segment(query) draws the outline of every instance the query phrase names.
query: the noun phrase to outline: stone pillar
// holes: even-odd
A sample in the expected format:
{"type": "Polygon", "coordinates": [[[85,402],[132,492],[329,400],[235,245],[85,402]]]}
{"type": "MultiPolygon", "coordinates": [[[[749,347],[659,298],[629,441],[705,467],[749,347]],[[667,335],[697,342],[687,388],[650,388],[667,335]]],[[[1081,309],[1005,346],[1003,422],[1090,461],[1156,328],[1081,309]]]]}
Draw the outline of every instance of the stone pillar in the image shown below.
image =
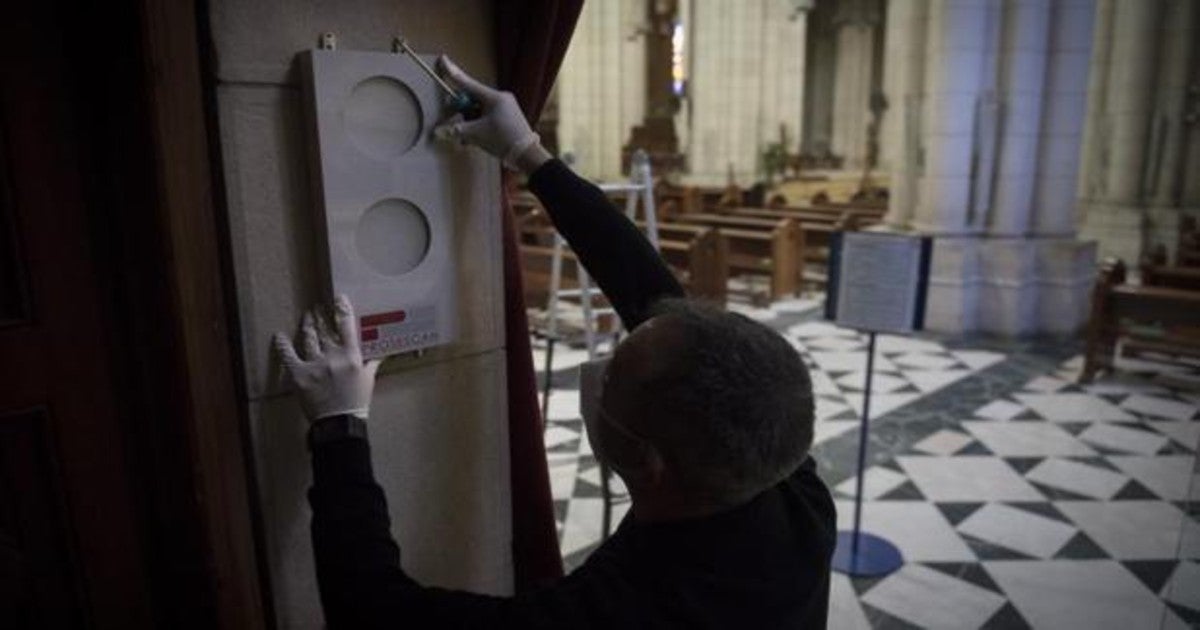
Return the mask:
{"type": "Polygon", "coordinates": [[[1043,237],[1075,237],[1079,226],[1074,195],[1079,178],[1083,125],[1088,97],[1087,84],[1093,37],[1092,30],[1096,9],[1094,0],[1058,0],[1054,5],[1051,24],[1049,60],[1045,81],[1044,113],[1040,124],[1040,143],[1037,160],[1037,177],[1033,200],[1035,211],[1033,233],[1043,237]]]}
{"type": "Polygon", "coordinates": [[[976,118],[985,63],[989,12],[984,2],[977,0],[931,0],[927,16],[925,51],[924,94],[920,135],[922,170],[917,179],[917,200],[911,226],[919,232],[936,235],[927,305],[927,325],[933,330],[955,332],[976,330],[979,317],[979,247],[970,225],[969,212],[973,183],[972,170],[976,118]]]}
{"type": "MultiPolygon", "coordinates": [[[[1189,171],[1186,148],[1190,139],[1199,134],[1197,120],[1200,116],[1200,48],[1196,43],[1200,23],[1200,8],[1195,0],[1170,0],[1164,6],[1160,31],[1155,96],[1152,106],[1145,170],[1144,191],[1148,208],[1145,241],[1150,246],[1165,245],[1172,260],[1178,244],[1180,221],[1189,204],[1184,198],[1184,181],[1200,179],[1200,161],[1193,161],[1189,171]],[[1190,125],[1185,119],[1190,109],[1193,120],[1190,125]]],[[[1193,213],[1200,209],[1200,200],[1193,199],[1189,205],[1193,213]]]]}
{"type": "Polygon", "coordinates": [[[1189,66],[1198,62],[1193,51],[1197,34],[1197,15],[1200,11],[1195,0],[1173,0],[1164,7],[1156,90],[1151,121],[1149,161],[1146,182],[1146,193],[1155,206],[1174,206],[1180,201],[1184,175],[1184,147],[1189,131],[1183,119],[1188,102],[1189,66]]]}
{"type": "Polygon", "coordinates": [[[923,151],[923,171],[918,180],[919,201],[915,209],[913,227],[925,233],[944,234],[964,234],[970,232],[968,210],[971,204],[972,170],[976,112],[980,94],[988,26],[986,5],[980,0],[933,0],[930,4],[926,37],[925,99],[920,140],[923,151]]]}
{"type": "MultiPolygon", "coordinates": [[[[999,236],[1024,236],[1029,230],[1034,191],[1035,176],[1039,169],[1039,139],[1043,109],[1043,87],[1046,80],[1046,64],[1051,0],[1019,0],[1004,4],[1000,48],[1001,67],[999,77],[1001,131],[995,183],[987,226],[988,234],[999,236]]],[[[1081,120],[1083,111],[1080,106],[1078,113],[1081,120]]]]}
{"type": "Polygon", "coordinates": [[[1082,230],[1085,235],[1099,241],[1101,257],[1116,256],[1133,265],[1144,248],[1145,213],[1142,182],[1149,128],[1149,116],[1154,84],[1154,46],[1157,36],[1161,0],[1147,0],[1131,3],[1118,0],[1105,0],[1097,23],[1107,28],[1104,32],[1097,32],[1094,39],[1095,50],[1110,49],[1092,58],[1093,70],[1102,86],[1089,100],[1088,171],[1084,173],[1087,183],[1082,203],[1084,214],[1082,230]]]}
{"type": "Polygon", "coordinates": [[[1033,202],[1033,231],[1038,279],[1036,330],[1051,333],[1072,333],[1086,320],[1089,310],[1091,289],[1095,273],[1096,243],[1077,239],[1078,226],[1075,195],[1079,180],[1083,126],[1088,96],[1088,66],[1091,56],[1096,9],[1095,0],[1057,0],[1053,3],[1050,19],[1048,59],[1033,202]]]}
{"type": "Polygon", "coordinates": [[[881,170],[890,173],[889,209],[885,219],[886,224],[895,228],[906,227],[912,218],[916,197],[916,180],[920,172],[920,113],[924,76],[928,0],[889,1],[885,23],[885,32],[883,90],[888,106],[883,115],[881,135],[881,170]]]}
{"type": "Polygon", "coordinates": [[[875,0],[842,0],[834,16],[837,38],[837,49],[833,105],[832,152],[845,158],[844,167],[857,169],[863,167],[867,154],[867,126],[870,120],[870,101],[875,84],[876,30],[882,20],[880,4],[875,0]]]}
{"type": "MultiPolygon", "coordinates": [[[[930,0],[927,23],[920,147],[923,158],[910,227],[935,237],[926,320],[930,329],[954,333],[978,331],[1008,335],[1075,332],[1085,320],[1095,245],[1076,240],[1072,201],[1078,169],[1094,0],[1017,0],[1001,4],[979,0],[930,0]]],[[[901,185],[891,211],[893,225],[903,221],[908,195],[903,176],[892,178],[901,185]]]]}
{"type": "Polygon", "coordinates": [[[1148,0],[1136,3],[1102,0],[1097,20],[1096,46],[1092,61],[1096,86],[1090,94],[1085,146],[1085,180],[1079,191],[1083,234],[1100,241],[1100,256],[1117,256],[1132,264],[1148,246],[1163,244],[1172,251],[1177,243],[1180,220],[1184,213],[1200,214],[1200,189],[1189,175],[1200,169],[1200,141],[1196,134],[1200,117],[1200,51],[1196,43],[1200,9],[1194,0],[1148,0]],[[1112,51],[1101,49],[1102,40],[1112,51]]]}
{"type": "Polygon", "coordinates": [[[646,97],[646,67],[643,35],[638,32],[645,24],[648,0],[615,0],[611,2],[585,3],[558,77],[558,139],[561,152],[574,155],[574,168],[584,176],[606,180],[622,179],[621,158],[622,143],[629,137],[630,129],[644,120],[646,97]]]}
{"type": "Polygon", "coordinates": [[[807,13],[811,5],[787,0],[770,0],[765,7],[765,27],[763,31],[761,72],[764,79],[762,86],[763,94],[761,124],[759,131],[759,146],[779,142],[781,125],[785,131],[788,152],[796,152],[798,147],[803,113],[805,62],[805,35],[807,28],[807,13]]]}
{"type": "Polygon", "coordinates": [[[833,24],[833,9],[830,3],[816,4],[806,18],[804,96],[803,112],[804,116],[801,137],[801,152],[810,155],[824,155],[830,152],[833,120],[833,101],[835,68],[837,63],[836,50],[836,30],[833,24]]]}
{"type": "Polygon", "coordinates": [[[1105,178],[1106,197],[1114,201],[1130,203],[1138,201],[1142,195],[1142,176],[1148,138],[1148,125],[1152,102],[1155,67],[1154,51],[1156,40],[1160,2],[1151,0],[1138,2],[1119,2],[1115,3],[1114,32],[1109,44],[1112,48],[1110,71],[1111,75],[1106,96],[1107,108],[1107,125],[1111,130],[1109,147],[1111,159],[1105,178]]]}
{"type": "Polygon", "coordinates": [[[787,0],[708,0],[691,6],[690,83],[690,118],[687,151],[691,182],[723,185],[731,173],[740,185],[749,185],[760,177],[760,156],[766,144],[779,141],[779,124],[787,126],[794,138],[800,123],[803,98],[803,52],[805,44],[804,19],[797,19],[796,4],[787,0]]]}

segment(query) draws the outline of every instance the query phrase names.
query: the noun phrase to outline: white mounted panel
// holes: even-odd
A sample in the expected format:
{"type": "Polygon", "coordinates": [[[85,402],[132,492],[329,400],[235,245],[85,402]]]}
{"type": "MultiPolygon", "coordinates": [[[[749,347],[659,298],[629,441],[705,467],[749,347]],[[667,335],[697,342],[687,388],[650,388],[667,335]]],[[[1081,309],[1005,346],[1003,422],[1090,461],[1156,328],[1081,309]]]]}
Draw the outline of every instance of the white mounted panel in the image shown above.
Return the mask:
{"type": "MultiPolygon", "coordinates": [[[[369,358],[421,349],[454,341],[457,336],[454,213],[466,211],[471,196],[453,185],[455,181],[480,181],[467,177],[471,159],[463,149],[433,139],[432,130],[443,116],[442,95],[411,59],[392,53],[314,50],[301,55],[309,118],[311,159],[322,251],[327,260],[329,294],[347,294],[360,316],[364,355],[369,358]]],[[[499,187],[498,171],[483,182],[499,187]]],[[[435,57],[423,56],[431,64],[435,57]]]]}

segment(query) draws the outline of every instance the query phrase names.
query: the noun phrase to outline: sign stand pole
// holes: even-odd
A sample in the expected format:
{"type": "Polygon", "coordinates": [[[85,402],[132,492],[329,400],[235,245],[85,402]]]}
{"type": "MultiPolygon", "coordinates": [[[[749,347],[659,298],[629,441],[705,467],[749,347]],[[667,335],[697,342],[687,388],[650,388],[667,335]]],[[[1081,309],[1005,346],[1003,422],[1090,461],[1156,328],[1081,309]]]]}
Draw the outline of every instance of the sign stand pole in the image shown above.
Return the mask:
{"type": "Polygon", "coordinates": [[[876,333],[872,330],[868,335],[868,346],[867,367],[865,375],[863,409],[858,456],[854,519],[853,530],[849,532],[838,532],[836,549],[832,561],[832,569],[856,577],[869,577],[886,575],[898,569],[903,563],[903,558],[898,548],[888,540],[878,536],[861,532],[861,518],[865,467],[868,441],[870,410],[870,402],[874,361],[876,333]]]}

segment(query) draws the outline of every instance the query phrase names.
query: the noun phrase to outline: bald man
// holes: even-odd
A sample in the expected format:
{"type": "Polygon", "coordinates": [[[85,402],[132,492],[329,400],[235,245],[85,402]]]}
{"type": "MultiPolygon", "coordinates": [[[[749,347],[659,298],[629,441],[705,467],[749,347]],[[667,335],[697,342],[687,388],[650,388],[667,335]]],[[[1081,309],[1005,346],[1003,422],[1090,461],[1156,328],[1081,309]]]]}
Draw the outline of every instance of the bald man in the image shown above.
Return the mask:
{"type": "Polygon", "coordinates": [[[479,147],[529,175],[529,185],[631,333],[617,348],[604,373],[600,404],[585,420],[595,454],[623,478],[633,505],[614,533],[570,576],[540,590],[506,598],[424,587],[405,574],[391,531],[386,501],[372,474],[366,425],[377,363],[362,361],[352,306],[339,298],[331,324],[316,310],[304,318],[301,357],[284,334],[275,343],[311,423],[309,438],[315,480],[309,493],[318,581],[327,622],[331,628],[807,628],[824,628],[827,615],[830,559],[835,543],[835,513],[831,498],[807,453],[813,438],[813,397],[808,372],[792,346],[772,330],[745,317],[685,299],[683,290],[646,238],[595,188],[542,148],[511,95],[483,86],[443,58],[441,70],[482,104],[484,116],[474,121],[455,120],[439,129],[440,136],[479,147]]]}

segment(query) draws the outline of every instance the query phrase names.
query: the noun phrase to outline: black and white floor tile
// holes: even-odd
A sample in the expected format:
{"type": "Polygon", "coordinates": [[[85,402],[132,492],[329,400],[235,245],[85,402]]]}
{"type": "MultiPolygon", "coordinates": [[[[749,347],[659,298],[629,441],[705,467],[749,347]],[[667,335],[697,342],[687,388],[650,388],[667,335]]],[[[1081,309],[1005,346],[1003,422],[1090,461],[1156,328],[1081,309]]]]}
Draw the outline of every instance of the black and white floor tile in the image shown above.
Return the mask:
{"type": "MultiPolygon", "coordinates": [[[[1077,342],[1043,340],[1012,342],[881,335],[877,340],[863,506],[864,530],[886,537],[902,549],[905,565],[882,579],[855,579],[833,574],[830,628],[1200,628],[1200,467],[1196,466],[1200,431],[1200,364],[1168,364],[1150,360],[1121,360],[1118,373],[1085,386],[1075,383],[1082,363],[1077,342]]],[[[853,518],[855,470],[866,361],[866,337],[820,320],[817,302],[797,300],[761,308],[733,307],[776,328],[794,344],[810,366],[818,402],[814,456],[837,501],[840,525],[848,530],[853,518]]],[[[560,345],[555,351],[546,441],[563,556],[568,569],[578,566],[599,543],[602,508],[598,470],[578,414],[577,368],[587,353],[560,345]]],[[[629,508],[619,480],[615,479],[614,524],[629,508]]],[[[545,353],[535,346],[535,365],[541,368],[545,353]]]]}

